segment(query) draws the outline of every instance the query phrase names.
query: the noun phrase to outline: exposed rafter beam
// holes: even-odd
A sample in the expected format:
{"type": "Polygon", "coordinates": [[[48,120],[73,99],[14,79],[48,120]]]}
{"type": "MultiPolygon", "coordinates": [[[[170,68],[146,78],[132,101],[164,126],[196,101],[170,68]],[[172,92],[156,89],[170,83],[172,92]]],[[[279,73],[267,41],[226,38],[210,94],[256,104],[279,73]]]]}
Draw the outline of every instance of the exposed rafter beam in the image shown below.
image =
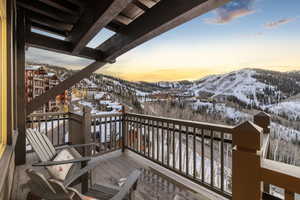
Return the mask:
{"type": "Polygon", "coordinates": [[[76,23],[76,22],[78,18],[77,16],[70,15],[56,9],[50,6],[44,4],[38,1],[34,0],[18,0],[17,3],[17,5],[28,10],[44,15],[56,20],[64,22],[73,24],[76,23]]]}
{"type": "Polygon", "coordinates": [[[68,8],[68,7],[63,5],[63,3],[66,1],[56,0],[40,0],[42,3],[43,1],[43,3],[58,9],[62,11],[66,12],[73,15],[77,15],[80,14],[78,9],[78,11],[77,11],[73,9],[68,8]]]}
{"type": "Polygon", "coordinates": [[[33,99],[27,106],[27,114],[29,114],[38,109],[50,100],[55,98],[58,95],[63,93],[63,92],[71,87],[83,79],[88,77],[95,71],[99,69],[105,65],[107,63],[103,62],[94,62],[88,66],[62,82],[41,95],[33,99]]]}
{"type": "Polygon", "coordinates": [[[65,31],[61,31],[50,27],[39,24],[31,21],[31,27],[33,28],[41,31],[50,33],[56,35],[64,37],[67,37],[67,33],[65,31]]]}
{"type": "Polygon", "coordinates": [[[65,31],[71,31],[74,25],[66,23],[55,20],[46,16],[41,15],[41,14],[31,12],[26,15],[30,18],[31,22],[32,21],[39,24],[53,28],[58,30],[65,31]]]}
{"type": "Polygon", "coordinates": [[[72,51],[73,47],[72,43],[65,41],[45,36],[35,33],[31,32],[26,40],[26,44],[30,46],[48,50],[60,53],[87,58],[90,59],[98,60],[102,61],[104,56],[102,52],[101,51],[86,47],[82,49],[82,51],[78,54],[73,54],[72,51]]]}
{"type": "Polygon", "coordinates": [[[98,47],[96,48],[102,51],[107,55],[107,59],[114,59],[130,50],[135,47],[167,31],[190,20],[194,18],[210,11],[230,1],[231,0],[165,0],[159,2],[150,9],[140,17],[135,20],[131,23],[98,47]]]}
{"type": "Polygon", "coordinates": [[[122,24],[119,22],[115,20],[113,20],[113,21],[109,23],[106,27],[108,29],[112,31],[117,33],[121,31],[121,29],[122,29],[127,25],[122,24]]]}
{"type": "Polygon", "coordinates": [[[144,11],[148,10],[149,8],[138,0],[134,0],[133,3],[138,7],[144,11]]]}
{"type": "Polygon", "coordinates": [[[89,5],[84,12],[82,17],[79,20],[79,21],[70,34],[68,40],[72,42],[74,45],[73,53],[77,53],[81,51],[96,34],[117,16],[132,0],[105,0],[100,3],[95,0],[94,5],[89,5]]]}

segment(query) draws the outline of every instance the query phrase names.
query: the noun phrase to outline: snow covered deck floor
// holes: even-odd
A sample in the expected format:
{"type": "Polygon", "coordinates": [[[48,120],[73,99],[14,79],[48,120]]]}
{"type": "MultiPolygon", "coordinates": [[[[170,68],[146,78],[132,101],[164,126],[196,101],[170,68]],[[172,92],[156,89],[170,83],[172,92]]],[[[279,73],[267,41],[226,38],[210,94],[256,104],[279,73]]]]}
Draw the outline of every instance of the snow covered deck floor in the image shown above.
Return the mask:
{"type": "MultiPolygon", "coordinates": [[[[93,170],[92,175],[93,178],[91,182],[95,183],[117,184],[117,182],[122,178],[126,177],[135,169],[139,169],[143,171],[143,173],[139,181],[137,190],[136,195],[136,200],[156,200],[160,199],[169,200],[210,200],[210,199],[200,194],[198,194],[179,184],[175,181],[171,179],[161,175],[154,170],[147,167],[136,159],[125,154],[114,152],[113,155],[106,158],[101,162],[97,168],[93,170]]],[[[16,167],[16,173],[15,173],[12,196],[12,200],[24,200],[29,192],[27,188],[23,187],[24,183],[28,182],[28,178],[25,173],[25,169],[32,168],[31,163],[36,162],[38,157],[33,153],[28,153],[27,158],[28,164],[16,167]]],[[[41,171],[45,174],[48,174],[44,169],[38,168],[34,168],[41,171]]]]}

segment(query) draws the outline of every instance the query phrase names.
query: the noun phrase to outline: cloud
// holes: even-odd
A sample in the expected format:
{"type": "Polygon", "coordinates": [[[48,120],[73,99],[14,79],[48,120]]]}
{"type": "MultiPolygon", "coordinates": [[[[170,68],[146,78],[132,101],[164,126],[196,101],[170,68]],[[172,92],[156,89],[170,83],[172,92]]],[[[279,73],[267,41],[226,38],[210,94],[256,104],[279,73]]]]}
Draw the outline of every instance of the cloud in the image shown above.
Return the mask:
{"type": "Polygon", "coordinates": [[[216,14],[217,16],[213,18],[208,18],[204,20],[206,23],[217,24],[224,24],[228,23],[237,18],[241,17],[255,13],[255,11],[253,7],[255,0],[234,0],[221,7],[216,9],[216,14]]]}
{"type": "Polygon", "coordinates": [[[282,25],[287,24],[297,19],[295,18],[285,18],[275,21],[267,23],[263,26],[265,26],[265,28],[276,28],[282,25]]]}

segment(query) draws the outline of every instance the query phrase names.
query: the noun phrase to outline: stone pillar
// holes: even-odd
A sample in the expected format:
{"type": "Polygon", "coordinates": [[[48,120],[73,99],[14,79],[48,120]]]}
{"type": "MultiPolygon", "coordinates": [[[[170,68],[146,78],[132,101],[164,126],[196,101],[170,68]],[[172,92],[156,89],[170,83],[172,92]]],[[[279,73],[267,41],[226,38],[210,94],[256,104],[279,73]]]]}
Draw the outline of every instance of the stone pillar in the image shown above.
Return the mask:
{"type": "Polygon", "coordinates": [[[261,151],[262,141],[263,129],[251,122],[247,121],[237,126],[233,129],[233,146],[232,169],[232,200],[261,200],[261,191],[262,187],[260,175],[261,160],[260,149],[261,151]]]}

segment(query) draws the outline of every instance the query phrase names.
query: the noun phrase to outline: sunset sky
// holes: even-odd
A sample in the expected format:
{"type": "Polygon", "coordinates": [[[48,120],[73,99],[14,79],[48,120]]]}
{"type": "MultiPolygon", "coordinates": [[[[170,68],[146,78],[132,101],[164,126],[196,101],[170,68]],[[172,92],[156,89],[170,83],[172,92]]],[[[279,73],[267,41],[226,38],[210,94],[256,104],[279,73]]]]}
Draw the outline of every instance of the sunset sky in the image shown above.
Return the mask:
{"type": "MultiPolygon", "coordinates": [[[[151,81],[197,79],[209,74],[222,73],[243,68],[250,67],[284,71],[295,70],[300,70],[300,0],[235,0],[230,3],[218,9],[197,18],[149,41],[123,55],[118,58],[116,63],[111,65],[107,65],[97,72],[104,73],[135,81],[151,81]]],[[[51,64],[75,69],[79,69],[94,61],[54,53],[43,50],[33,48],[29,48],[26,54],[27,61],[32,61],[51,64]]],[[[90,42],[89,47],[94,47],[104,41],[113,34],[107,30],[103,30],[90,42]]]]}

